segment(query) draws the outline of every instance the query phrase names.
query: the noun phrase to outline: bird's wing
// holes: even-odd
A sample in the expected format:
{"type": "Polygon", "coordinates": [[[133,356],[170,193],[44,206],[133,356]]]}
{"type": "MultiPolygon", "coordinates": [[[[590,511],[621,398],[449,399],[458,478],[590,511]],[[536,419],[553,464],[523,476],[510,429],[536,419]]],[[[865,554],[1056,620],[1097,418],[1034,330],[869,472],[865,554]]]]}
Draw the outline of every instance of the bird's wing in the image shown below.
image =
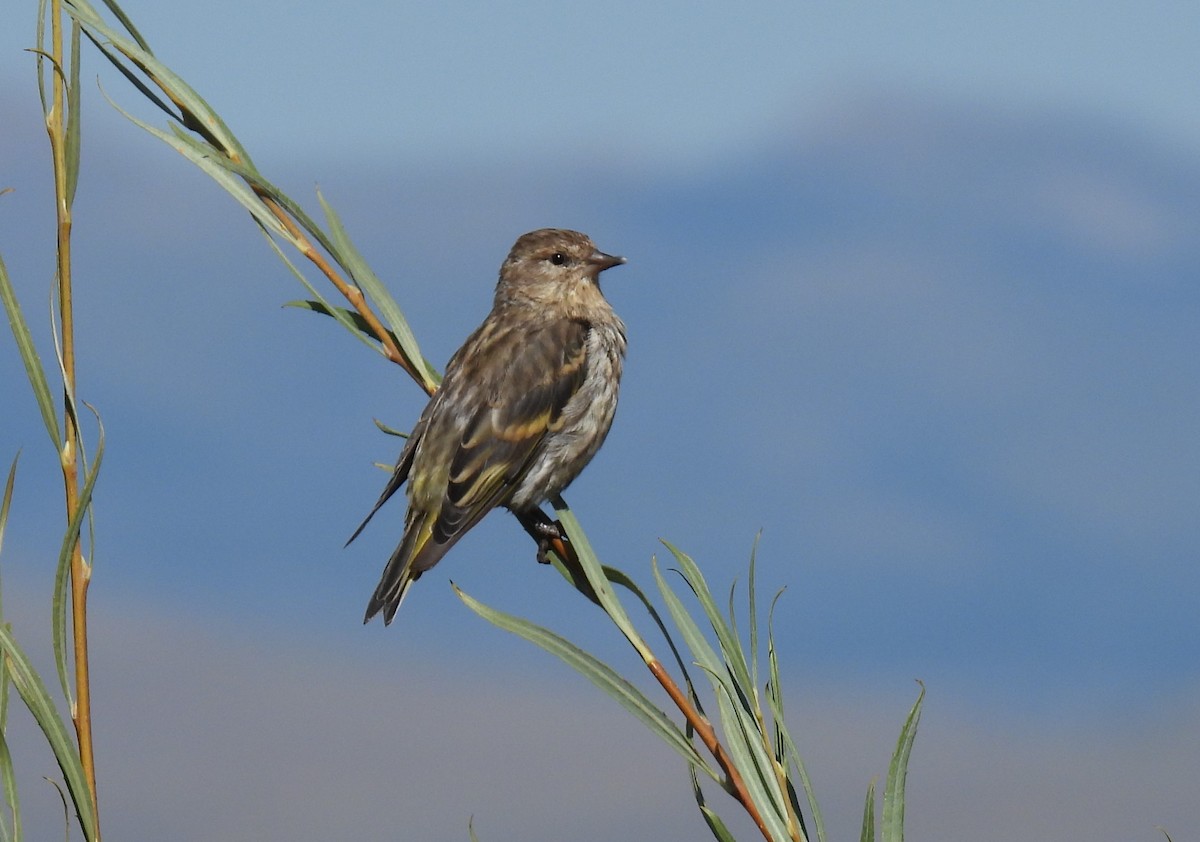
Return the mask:
{"type": "Polygon", "coordinates": [[[343,546],[347,546],[356,539],[376,513],[399,488],[406,480],[412,465],[417,446],[422,437],[427,422],[424,414],[411,432],[401,453],[391,476],[383,491],[371,510],[343,546]]]}
{"type": "MultiPolygon", "coordinates": [[[[473,376],[452,385],[466,399],[470,390],[481,389],[469,402],[475,409],[460,426],[461,432],[446,453],[428,455],[441,464],[450,463],[443,478],[413,476],[405,534],[385,570],[368,608],[367,619],[383,607],[388,623],[412,581],[437,563],[451,547],[491,509],[504,503],[506,496],[524,476],[545,434],[556,426],[561,412],[586,379],[588,324],[565,319],[521,335],[518,342],[499,344],[512,349],[511,353],[498,353],[482,363],[473,376]]],[[[442,420],[436,412],[430,419],[426,446],[436,452],[442,420]]],[[[444,407],[447,425],[455,400],[448,396],[444,407]]]]}

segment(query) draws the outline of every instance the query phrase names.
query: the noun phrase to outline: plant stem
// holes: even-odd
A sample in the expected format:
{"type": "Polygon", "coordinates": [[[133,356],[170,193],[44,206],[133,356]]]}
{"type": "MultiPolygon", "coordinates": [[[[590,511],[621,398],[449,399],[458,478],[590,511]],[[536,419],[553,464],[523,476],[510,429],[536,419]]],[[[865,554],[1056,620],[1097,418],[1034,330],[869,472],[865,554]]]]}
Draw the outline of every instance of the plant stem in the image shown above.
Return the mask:
{"type": "MultiPolygon", "coordinates": [[[[663,665],[643,643],[639,644],[627,636],[654,677],[664,689],[692,729],[725,773],[728,792],[741,803],[768,842],[774,842],[736,767],[718,738],[709,720],[694,706],[663,665]]],[[[562,561],[576,590],[603,609],[584,572],[574,548],[561,537],[554,537],[550,539],[550,548],[562,561]]],[[[543,541],[545,533],[539,530],[539,522],[550,520],[526,513],[513,513],[530,536],[537,542],[543,541]]]]}
{"type": "Polygon", "coordinates": [[[756,806],[745,787],[742,777],[718,738],[710,722],[696,710],[662,664],[657,658],[645,661],[648,668],[684,716],[690,726],[726,774],[731,793],[744,807],[766,840],[774,842],[756,806]]]}
{"type": "MultiPolygon", "coordinates": [[[[67,185],[70,177],[67,150],[66,101],[61,0],[51,0],[51,52],[56,68],[53,74],[52,105],[46,119],[53,160],[57,225],[57,271],[64,395],[64,440],[60,458],[65,490],[67,521],[71,520],[79,505],[79,433],[75,402],[75,350],[71,277],[71,243],[72,217],[67,185]]],[[[87,595],[91,574],[90,566],[83,556],[80,538],[76,537],[72,550],[70,566],[75,700],[71,713],[78,739],[81,763],[85,773],[94,813],[97,808],[96,783],[91,714],[87,622],[87,595]]]]}

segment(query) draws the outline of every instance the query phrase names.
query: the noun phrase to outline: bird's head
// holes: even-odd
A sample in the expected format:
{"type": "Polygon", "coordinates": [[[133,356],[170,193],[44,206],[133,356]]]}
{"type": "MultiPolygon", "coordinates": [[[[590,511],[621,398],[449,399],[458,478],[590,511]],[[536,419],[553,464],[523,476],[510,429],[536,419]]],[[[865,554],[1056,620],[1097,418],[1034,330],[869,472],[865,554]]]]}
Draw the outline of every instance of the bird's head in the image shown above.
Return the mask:
{"type": "Polygon", "coordinates": [[[541,229],[522,235],[515,243],[501,268],[497,292],[497,303],[530,303],[547,307],[560,302],[572,307],[605,306],[598,282],[599,274],[606,269],[625,263],[625,258],[606,254],[598,250],[590,238],[579,232],[562,229],[541,229]]]}

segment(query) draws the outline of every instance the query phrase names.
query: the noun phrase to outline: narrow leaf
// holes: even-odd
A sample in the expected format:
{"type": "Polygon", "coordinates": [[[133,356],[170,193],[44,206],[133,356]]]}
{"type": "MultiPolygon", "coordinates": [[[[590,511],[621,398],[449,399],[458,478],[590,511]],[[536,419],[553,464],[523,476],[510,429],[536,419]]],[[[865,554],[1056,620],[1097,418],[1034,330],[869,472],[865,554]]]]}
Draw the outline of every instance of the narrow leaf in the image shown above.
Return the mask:
{"type": "Polygon", "coordinates": [[[604,572],[603,567],[591,546],[578,520],[562,498],[558,495],[551,503],[578,557],[587,579],[605,611],[643,658],[647,660],[654,657],[648,646],[635,629],[604,572]]]}
{"type": "Polygon", "coordinates": [[[66,178],[66,201],[68,209],[73,205],[80,167],[81,129],[79,78],[80,56],[80,29],[77,22],[73,22],[71,30],[69,69],[69,81],[67,81],[67,116],[65,128],[66,178]]]}
{"type": "Polygon", "coordinates": [[[41,107],[44,115],[48,114],[51,107],[50,99],[47,92],[44,61],[49,55],[46,49],[46,35],[47,0],[38,0],[37,21],[35,33],[35,47],[33,51],[36,56],[36,71],[41,107]]]}
{"type": "MultiPolygon", "coordinates": [[[[784,745],[786,759],[799,775],[807,800],[818,842],[826,842],[827,838],[823,819],[812,783],[800,753],[786,726],[781,678],[773,632],[773,618],[775,608],[785,589],[781,589],[775,595],[768,612],[768,646],[769,682],[767,689],[767,696],[779,741],[784,745]]],[[[796,804],[797,815],[800,811],[796,804]]]]}
{"type": "Polygon", "coordinates": [[[428,369],[416,339],[400,307],[384,285],[375,274],[349,237],[337,213],[318,189],[317,197],[325,213],[333,241],[337,248],[337,257],[360,288],[374,304],[391,329],[400,348],[407,358],[413,370],[419,372],[423,378],[422,387],[431,392],[439,381],[428,369]]]}
{"type": "Polygon", "coordinates": [[[155,106],[165,113],[171,119],[182,122],[183,118],[176,108],[166,102],[138,75],[139,71],[129,64],[124,55],[115,49],[106,41],[100,38],[94,33],[85,29],[84,34],[119,73],[155,106]]]}
{"type": "Polygon", "coordinates": [[[749,621],[751,681],[756,690],[759,686],[759,645],[758,622],[756,599],[756,558],[759,541],[762,535],[761,530],[756,536],[753,544],[750,558],[748,578],[748,603],[749,621]]]}
{"type": "Polygon", "coordinates": [[[918,697],[904,724],[890,764],[885,788],[883,817],[881,829],[882,842],[903,842],[904,834],[905,791],[907,769],[918,725],[925,692],[924,683],[918,682],[921,687],[918,697]]]}
{"type": "Polygon", "coordinates": [[[14,686],[46,737],[66,781],[85,839],[95,839],[94,808],[76,747],[68,730],[35,670],[7,627],[0,625],[0,649],[7,661],[14,686]]]}
{"type": "MultiPolygon", "coordinates": [[[[630,591],[642,604],[658,628],[668,646],[681,673],[693,704],[698,712],[703,716],[704,712],[683,658],[675,642],[660,615],[648,598],[631,578],[619,569],[606,565],[603,568],[606,577],[609,581],[630,591]]],[[[569,575],[560,570],[569,581],[569,575]]]]}
{"type": "MultiPolygon", "coordinates": [[[[702,664],[715,678],[715,688],[730,751],[765,820],[783,826],[787,838],[788,809],[769,745],[769,736],[763,732],[763,715],[759,707],[757,690],[751,683],[743,649],[732,628],[724,620],[698,567],[690,557],[667,542],[663,541],[680,565],[680,573],[700,602],[721,646],[724,665],[702,664]],[[760,802],[756,789],[763,795],[760,802]]],[[[678,625],[682,610],[677,601],[672,613],[678,625]]]]}
{"type": "Polygon", "coordinates": [[[94,459],[85,474],[76,509],[72,512],[60,546],[60,554],[58,559],[52,601],[52,639],[56,665],[63,695],[69,704],[74,704],[68,668],[68,655],[70,647],[67,634],[68,592],[71,558],[80,534],[83,521],[90,511],[93,490],[99,475],[105,448],[105,433],[100,418],[96,415],[99,427],[97,449],[94,459]]]}
{"type": "Polygon", "coordinates": [[[358,313],[346,308],[333,306],[320,298],[319,300],[296,300],[285,302],[284,307],[306,310],[333,318],[345,326],[352,332],[368,338],[368,344],[372,347],[378,348],[366,320],[358,313]]]}
{"type": "Polygon", "coordinates": [[[238,202],[243,205],[259,223],[282,239],[295,243],[295,237],[263,203],[261,199],[246,183],[237,171],[237,167],[222,153],[188,135],[172,124],[172,132],[161,130],[135,118],[126,112],[122,112],[130,120],[174,148],[207,174],[238,202]]]}
{"type": "Polygon", "coordinates": [[[746,788],[756,806],[773,839],[783,842],[792,839],[783,795],[780,791],[772,760],[765,751],[762,735],[758,728],[758,722],[734,686],[717,681],[716,695],[721,717],[726,747],[741,775],[746,788]]]}
{"type": "MultiPolygon", "coordinates": [[[[12,820],[11,833],[6,822],[0,817],[0,837],[7,842],[8,839],[20,840],[22,836],[20,811],[15,771],[6,737],[10,679],[7,659],[0,655],[0,785],[3,789],[5,802],[9,807],[12,820]]],[[[19,457],[18,453],[11,464],[0,505],[0,551],[2,551],[4,534],[6,529],[15,483],[15,478],[19,457]]],[[[5,629],[9,629],[8,624],[3,622],[2,604],[0,604],[0,623],[5,629]]]]}
{"type": "MultiPolygon", "coordinates": [[[[0,720],[0,783],[3,789],[5,802],[8,806],[12,821],[11,832],[5,819],[0,816],[0,840],[22,840],[21,816],[14,765],[6,738],[4,723],[0,720]]],[[[3,684],[3,692],[6,697],[8,680],[6,670],[0,666],[0,680],[3,684]]]]}
{"type": "Polygon", "coordinates": [[[652,560],[652,573],[671,617],[696,661],[706,672],[714,686],[714,691],[721,681],[719,675],[727,670],[719,656],[660,571],[656,558],[652,560]]]}
{"type": "MultiPolygon", "coordinates": [[[[19,451],[11,463],[4,488],[3,497],[0,501],[0,551],[2,551],[4,539],[15,483],[15,478],[20,455],[19,451]]],[[[2,617],[2,611],[0,611],[0,617],[2,617]]]]}
{"type": "Polygon", "coordinates": [[[62,436],[56,414],[55,404],[46,375],[19,305],[2,259],[0,259],[0,298],[3,302],[12,332],[45,427],[57,452],[62,450],[62,436]]]}
{"type": "Polygon", "coordinates": [[[704,820],[715,838],[720,842],[737,842],[717,813],[708,806],[705,799],[697,776],[694,769],[689,769],[695,800],[704,820]]]}
{"type": "Polygon", "coordinates": [[[102,0],[105,4],[125,29],[135,40],[138,45],[148,53],[152,52],[148,44],[134,25],[118,4],[113,0],[102,0]]]}
{"type": "Polygon", "coordinates": [[[339,322],[357,339],[380,354],[385,354],[384,350],[365,321],[359,314],[331,305],[287,255],[271,235],[269,229],[259,223],[260,227],[265,239],[279,258],[293,275],[309,292],[317,300],[306,302],[290,302],[284,305],[301,307],[307,305],[313,310],[330,316],[339,322]]]}
{"type": "Polygon", "coordinates": [[[455,592],[468,607],[484,619],[502,629],[514,633],[558,657],[617,701],[684,758],[716,779],[717,775],[699,755],[692,744],[677,725],[660,709],[653,704],[632,684],[618,674],[610,667],[557,634],[521,618],[490,608],[471,597],[452,583],[455,592]]]}
{"type": "MultiPolygon", "coordinates": [[[[373,422],[380,431],[387,435],[406,439],[410,438],[411,433],[408,431],[399,430],[391,427],[378,419],[373,419],[373,422]]],[[[390,473],[394,471],[394,465],[381,465],[380,467],[390,473]]]]}
{"type": "Polygon", "coordinates": [[[869,785],[864,806],[862,825],[860,836],[860,842],[875,842],[875,782],[873,778],[869,785]]]}
{"type": "Polygon", "coordinates": [[[733,630],[723,617],[699,568],[689,556],[668,542],[662,541],[680,565],[680,573],[693,591],[700,603],[716,635],[723,654],[738,686],[749,691],[751,699],[755,696],[751,679],[743,649],[733,630]]]}
{"type": "Polygon", "coordinates": [[[726,739],[726,747],[751,797],[774,836],[779,839],[788,839],[781,796],[769,758],[765,756],[756,722],[744,702],[743,690],[737,687],[728,666],[713,648],[654,562],[652,571],[669,613],[700,667],[709,678],[714,690],[726,739]]]}
{"type": "Polygon", "coordinates": [[[136,66],[180,108],[184,123],[188,128],[202,135],[225,153],[249,165],[251,159],[236,137],[203,98],[180,77],[163,64],[141,44],[130,40],[106,24],[85,0],[66,0],[64,7],[68,13],[87,29],[99,34],[136,66]]]}

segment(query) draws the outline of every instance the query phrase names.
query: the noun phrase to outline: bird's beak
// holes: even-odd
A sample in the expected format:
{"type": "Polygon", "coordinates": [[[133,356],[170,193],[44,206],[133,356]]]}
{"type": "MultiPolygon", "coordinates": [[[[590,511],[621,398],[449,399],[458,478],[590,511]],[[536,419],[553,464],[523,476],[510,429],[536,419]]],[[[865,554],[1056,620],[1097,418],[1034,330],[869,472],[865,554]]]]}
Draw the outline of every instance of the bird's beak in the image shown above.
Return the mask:
{"type": "Polygon", "coordinates": [[[596,250],[592,254],[588,259],[588,263],[597,267],[597,271],[603,271],[614,266],[626,263],[626,257],[610,255],[596,250]]]}

